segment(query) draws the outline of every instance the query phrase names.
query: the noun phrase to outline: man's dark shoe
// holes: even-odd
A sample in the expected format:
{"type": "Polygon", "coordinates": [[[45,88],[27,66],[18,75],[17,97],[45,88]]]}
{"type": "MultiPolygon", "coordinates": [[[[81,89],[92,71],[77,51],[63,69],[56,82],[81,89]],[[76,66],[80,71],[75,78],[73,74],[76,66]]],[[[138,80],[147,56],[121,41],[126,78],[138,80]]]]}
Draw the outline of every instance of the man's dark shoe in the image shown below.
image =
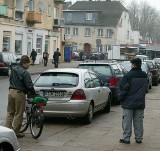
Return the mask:
{"type": "Polygon", "coordinates": [[[141,141],[136,140],[136,144],[137,143],[139,144],[143,142],[141,141]]]}
{"type": "Polygon", "coordinates": [[[17,138],[23,138],[25,135],[21,133],[17,134],[16,133],[17,138]]]}
{"type": "Polygon", "coordinates": [[[130,144],[130,141],[125,140],[122,138],[118,141],[121,143],[130,144]]]}

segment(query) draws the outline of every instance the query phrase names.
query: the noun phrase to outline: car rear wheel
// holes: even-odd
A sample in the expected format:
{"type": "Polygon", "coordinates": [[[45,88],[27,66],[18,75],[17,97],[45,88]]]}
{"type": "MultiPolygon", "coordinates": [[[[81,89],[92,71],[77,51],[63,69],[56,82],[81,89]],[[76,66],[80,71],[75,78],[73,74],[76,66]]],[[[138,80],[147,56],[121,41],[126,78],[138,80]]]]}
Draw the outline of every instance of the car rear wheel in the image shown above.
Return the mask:
{"type": "Polygon", "coordinates": [[[85,125],[86,124],[90,124],[92,122],[93,118],[93,114],[94,110],[93,107],[93,103],[90,103],[87,114],[86,115],[84,118],[85,125]]]}

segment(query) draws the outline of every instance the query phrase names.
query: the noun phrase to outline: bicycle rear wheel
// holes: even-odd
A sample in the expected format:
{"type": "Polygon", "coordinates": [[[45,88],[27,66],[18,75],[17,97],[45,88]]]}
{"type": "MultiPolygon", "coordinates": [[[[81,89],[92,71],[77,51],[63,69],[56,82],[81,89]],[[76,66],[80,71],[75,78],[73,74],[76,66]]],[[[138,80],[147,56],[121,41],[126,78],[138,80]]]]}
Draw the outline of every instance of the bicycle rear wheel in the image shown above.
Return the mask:
{"type": "Polygon", "coordinates": [[[23,114],[23,120],[22,125],[20,131],[20,133],[22,133],[26,131],[29,125],[29,117],[26,111],[26,108],[23,114]]]}
{"type": "Polygon", "coordinates": [[[44,116],[42,112],[41,111],[41,107],[37,106],[36,105],[33,109],[33,112],[31,117],[30,130],[33,138],[37,139],[41,134],[42,132],[43,126],[44,116]]]}

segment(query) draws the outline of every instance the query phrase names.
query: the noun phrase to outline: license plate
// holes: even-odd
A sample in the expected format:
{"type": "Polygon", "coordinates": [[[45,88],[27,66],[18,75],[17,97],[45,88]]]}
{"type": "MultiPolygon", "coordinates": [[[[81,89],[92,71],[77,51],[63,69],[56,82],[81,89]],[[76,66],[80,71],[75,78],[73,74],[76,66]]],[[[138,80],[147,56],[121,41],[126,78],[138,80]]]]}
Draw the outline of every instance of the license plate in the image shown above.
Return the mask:
{"type": "Polygon", "coordinates": [[[57,97],[63,97],[64,96],[64,92],[52,91],[47,91],[46,94],[46,96],[57,97]]]}

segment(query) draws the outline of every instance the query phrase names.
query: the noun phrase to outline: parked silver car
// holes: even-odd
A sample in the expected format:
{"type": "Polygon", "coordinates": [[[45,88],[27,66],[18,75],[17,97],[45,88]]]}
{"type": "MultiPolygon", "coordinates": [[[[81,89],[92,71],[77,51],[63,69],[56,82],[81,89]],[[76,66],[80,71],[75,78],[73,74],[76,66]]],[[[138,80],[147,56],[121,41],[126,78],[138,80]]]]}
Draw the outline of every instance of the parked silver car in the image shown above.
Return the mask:
{"type": "Polygon", "coordinates": [[[2,126],[0,126],[0,151],[20,151],[20,147],[16,136],[13,130],[10,129],[2,126]]]}
{"type": "Polygon", "coordinates": [[[88,70],[89,69],[67,68],[62,68],[64,69],[57,68],[59,69],[52,69],[45,71],[35,80],[34,85],[36,92],[40,94],[40,95],[44,97],[48,97],[48,101],[46,107],[44,108],[44,112],[45,116],[59,117],[74,118],[79,117],[83,117],[86,124],[87,123],[92,123],[93,113],[99,110],[103,110],[105,112],[110,112],[111,96],[111,92],[109,88],[103,84],[103,83],[97,75],[93,72],[88,70]]]}

